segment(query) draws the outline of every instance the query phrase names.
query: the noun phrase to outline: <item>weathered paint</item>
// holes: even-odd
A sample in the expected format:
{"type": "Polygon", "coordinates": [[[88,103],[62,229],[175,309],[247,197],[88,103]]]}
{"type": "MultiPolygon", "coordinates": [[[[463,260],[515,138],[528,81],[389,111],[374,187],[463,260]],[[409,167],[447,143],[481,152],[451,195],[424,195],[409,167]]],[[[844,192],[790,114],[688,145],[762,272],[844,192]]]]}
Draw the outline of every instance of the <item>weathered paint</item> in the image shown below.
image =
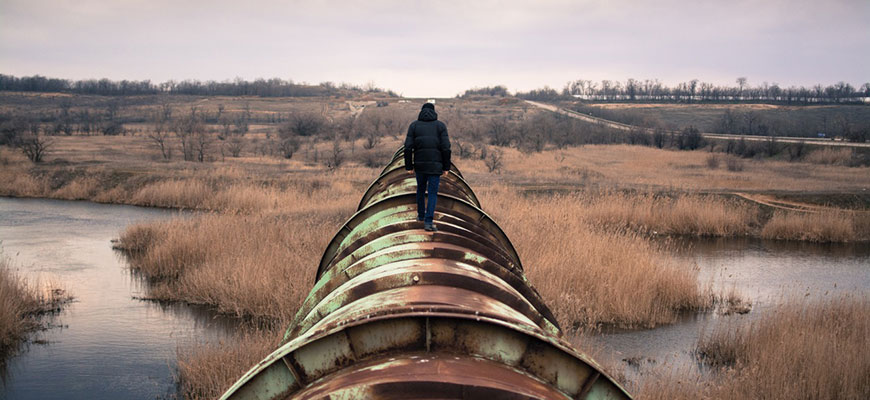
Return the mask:
{"type": "Polygon", "coordinates": [[[405,172],[401,148],[364,194],[357,212],[341,227],[323,254],[314,286],[285,334],[284,344],[248,372],[225,393],[223,399],[283,399],[287,398],[374,399],[437,398],[574,399],[625,399],[631,397],[593,361],[567,344],[551,311],[526,279],[517,252],[499,226],[480,209],[479,202],[454,164],[442,178],[435,218],[440,232],[425,232],[416,217],[414,176],[405,172]]]}

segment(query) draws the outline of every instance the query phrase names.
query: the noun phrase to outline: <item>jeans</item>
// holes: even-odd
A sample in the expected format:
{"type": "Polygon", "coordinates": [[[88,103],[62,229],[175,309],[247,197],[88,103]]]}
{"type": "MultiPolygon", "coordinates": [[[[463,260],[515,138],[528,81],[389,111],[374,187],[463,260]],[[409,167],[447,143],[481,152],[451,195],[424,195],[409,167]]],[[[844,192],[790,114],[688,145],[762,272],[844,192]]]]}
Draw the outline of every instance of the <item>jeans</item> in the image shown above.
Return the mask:
{"type": "Polygon", "coordinates": [[[435,175],[416,173],[417,189],[416,196],[418,213],[418,217],[423,218],[425,223],[429,224],[433,223],[434,213],[436,204],[438,188],[440,181],[440,175],[435,175]]]}

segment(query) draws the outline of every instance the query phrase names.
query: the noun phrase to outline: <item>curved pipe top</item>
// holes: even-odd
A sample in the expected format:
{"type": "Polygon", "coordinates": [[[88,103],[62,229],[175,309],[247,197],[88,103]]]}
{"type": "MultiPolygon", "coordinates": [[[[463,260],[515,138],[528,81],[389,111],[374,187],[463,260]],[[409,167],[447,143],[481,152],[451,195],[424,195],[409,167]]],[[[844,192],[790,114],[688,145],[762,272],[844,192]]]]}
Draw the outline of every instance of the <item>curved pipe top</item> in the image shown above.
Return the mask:
{"type": "MultiPolygon", "coordinates": [[[[416,193],[417,187],[416,177],[413,173],[409,173],[400,165],[381,174],[366,190],[358,206],[357,210],[361,210],[372,203],[395,194],[416,193]]],[[[442,175],[439,188],[439,193],[446,193],[465,200],[476,207],[480,208],[480,204],[476,196],[462,177],[452,170],[442,175]]]]}
{"type": "MultiPolygon", "coordinates": [[[[391,196],[369,205],[352,216],[339,230],[330,242],[320,262],[317,272],[315,281],[319,280],[324,273],[344,246],[348,245],[352,239],[364,236],[368,233],[376,229],[389,224],[404,221],[414,221],[416,214],[416,193],[409,193],[391,196]]],[[[444,194],[439,194],[436,209],[436,220],[458,216],[468,224],[477,225],[480,231],[488,235],[503,249],[518,268],[522,271],[522,266],[517,252],[504,232],[485,212],[467,201],[444,194]]]]}

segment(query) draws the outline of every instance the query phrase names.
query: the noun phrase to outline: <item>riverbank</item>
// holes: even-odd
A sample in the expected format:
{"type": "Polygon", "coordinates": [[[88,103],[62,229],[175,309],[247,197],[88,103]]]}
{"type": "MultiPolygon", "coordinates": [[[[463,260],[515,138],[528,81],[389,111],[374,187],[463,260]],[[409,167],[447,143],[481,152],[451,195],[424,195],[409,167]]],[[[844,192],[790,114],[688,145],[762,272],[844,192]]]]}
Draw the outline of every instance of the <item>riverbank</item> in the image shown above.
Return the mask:
{"type": "Polygon", "coordinates": [[[64,306],[72,300],[71,295],[61,288],[56,283],[48,282],[43,285],[27,280],[14,270],[12,262],[0,252],[0,366],[5,365],[6,359],[16,353],[17,349],[27,340],[30,335],[46,326],[46,320],[51,314],[59,312],[64,306]]]}
{"type": "Polygon", "coordinates": [[[870,394],[870,384],[867,380],[870,364],[870,299],[864,293],[817,300],[792,299],[777,307],[770,317],[749,323],[733,321],[717,324],[710,335],[700,337],[696,345],[699,361],[709,366],[709,373],[700,373],[695,370],[663,370],[646,379],[635,391],[638,399],[738,399],[749,398],[780,399],[866,399],[870,394]]]}

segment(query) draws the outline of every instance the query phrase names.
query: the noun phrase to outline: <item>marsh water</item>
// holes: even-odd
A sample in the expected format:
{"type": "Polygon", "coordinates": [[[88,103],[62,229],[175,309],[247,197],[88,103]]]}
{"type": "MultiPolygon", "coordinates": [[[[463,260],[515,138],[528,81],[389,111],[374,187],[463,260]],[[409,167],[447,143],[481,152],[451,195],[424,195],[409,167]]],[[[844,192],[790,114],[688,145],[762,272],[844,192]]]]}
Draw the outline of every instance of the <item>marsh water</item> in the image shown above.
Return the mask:
{"type": "Polygon", "coordinates": [[[766,317],[779,304],[791,301],[820,301],[848,294],[870,294],[870,244],[823,244],[766,240],[747,238],[720,238],[716,239],[686,239],[670,240],[667,245],[673,249],[677,257],[697,265],[701,282],[712,285],[713,289],[726,293],[733,290],[752,305],[750,313],[725,315],[720,312],[695,313],[684,315],[677,323],[641,330],[613,330],[591,338],[592,345],[600,348],[598,358],[609,358],[610,363],[622,364],[628,380],[642,379],[643,373],[653,368],[682,370],[698,367],[694,351],[698,336],[711,333],[716,324],[724,323],[734,325],[766,317]]]}
{"type": "MultiPolygon", "coordinates": [[[[18,355],[9,360],[0,383],[0,399],[148,399],[174,397],[175,391],[173,376],[176,346],[190,341],[219,339],[233,332],[235,321],[219,318],[208,311],[183,305],[163,305],[135,299],[143,294],[146,284],[130,272],[122,255],[111,249],[111,242],[128,224],[138,221],[172,218],[178,212],[127,206],[51,200],[0,198],[0,246],[24,275],[32,279],[55,280],[73,294],[76,300],[52,320],[51,328],[36,335],[39,344],[30,344],[18,355]]],[[[592,339],[600,350],[595,356],[631,365],[625,370],[630,379],[652,366],[666,364],[679,365],[692,363],[692,349],[699,334],[728,318],[761,318],[779,301],[793,297],[824,297],[846,292],[868,292],[870,288],[870,245],[825,245],[740,239],[699,239],[671,242],[677,256],[698,265],[701,281],[728,290],[733,288],[753,303],[752,311],[745,315],[722,316],[714,313],[687,315],[675,324],[644,330],[607,332],[592,339]]]]}
{"type": "Polygon", "coordinates": [[[8,361],[0,383],[0,399],[149,399],[171,397],[175,392],[173,374],[176,346],[187,341],[222,337],[233,330],[232,322],[217,318],[206,311],[182,305],[167,306],[135,299],[143,294],[145,283],[130,272],[122,255],[111,248],[110,240],[116,238],[126,225],[138,221],[170,218],[178,212],[137,207],[54,200],[0,198],[0,239],[4,255],[10,257],[18,270],[29,278],[57,282],[74,296],[75,300],[61,313],[51,319],[51,327],[35,336],[38,343],[27,344],[21,353],[8,361]]]}

